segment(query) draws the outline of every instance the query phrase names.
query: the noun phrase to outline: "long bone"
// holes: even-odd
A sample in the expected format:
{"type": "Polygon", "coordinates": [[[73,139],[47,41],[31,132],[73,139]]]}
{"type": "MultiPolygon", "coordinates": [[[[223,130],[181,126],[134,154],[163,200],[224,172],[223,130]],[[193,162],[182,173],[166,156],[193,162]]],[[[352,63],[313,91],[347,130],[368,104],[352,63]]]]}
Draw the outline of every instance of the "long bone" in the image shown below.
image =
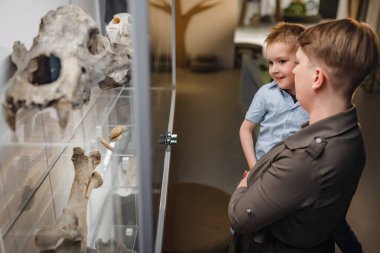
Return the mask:
{"type": "Polygon", "coordinates": [[[103,182],[101,175],[95,170],[96,166],[101,162],[101,156],[98,151],[92,152],[87,156],[82,148],[76,147],[73,150],[72,161],[74,165],[75,174],[68,202],[63,211],[62,215],[55,226],[38,230],[34,237],[36,246],[42,250],[55,250],[64,240],[75,241],[80,241],[81,249],[84,253],[86,249],[87,231],[87,222],[86,217],[88,200],[92,189],[101,186],[103,182]]]}

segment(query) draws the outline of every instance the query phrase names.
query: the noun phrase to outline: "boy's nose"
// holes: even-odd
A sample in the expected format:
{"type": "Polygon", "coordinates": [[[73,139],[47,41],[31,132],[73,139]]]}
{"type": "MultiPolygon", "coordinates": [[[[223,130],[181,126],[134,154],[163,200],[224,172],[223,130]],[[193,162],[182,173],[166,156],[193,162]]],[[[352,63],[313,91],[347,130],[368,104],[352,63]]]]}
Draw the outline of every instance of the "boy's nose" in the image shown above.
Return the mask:
{"type": "Polygon", "coordinates": [[[274,73],[272,74],[279,73],[279,69],[275,66],[274,65],[271,69],[271,72],[274,73]]]}

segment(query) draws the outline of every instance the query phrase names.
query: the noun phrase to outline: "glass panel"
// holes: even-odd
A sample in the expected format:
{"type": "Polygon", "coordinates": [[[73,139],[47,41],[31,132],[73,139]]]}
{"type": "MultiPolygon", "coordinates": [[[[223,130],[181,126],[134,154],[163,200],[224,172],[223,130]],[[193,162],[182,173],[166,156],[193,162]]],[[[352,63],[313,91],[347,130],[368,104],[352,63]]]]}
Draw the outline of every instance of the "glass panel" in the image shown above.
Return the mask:
{"type": "MultiPolygon", "coordinates": [[[[164,173],[165,169],[165,156],[169,156],[170,150],[165,144],[160,144],[160,138],[168,132],[172,131],[169,127],[170,114],[173,86],[172,71],[172,17],[170,8],[160,7],[154,5],[157,1],[150,1],[149,16],[149,33],[151,37],[150,49],[151,61],[151,100],[152,148],[152,166],[153,212],[153,220],[154,224],[153,231],[153,237],[156,243],[155,250],[161,252],[157,247],[162,243],[163,224],[158,227],[159,218],[163,219],[165,210],[165,203],[161,203],[161,199],[166,199],[166,195],[167,179],[168,175],[164,173]]],[[[167,7],[171,6],[171,1],[166,1],[167,7]]]]}
{"type": "MultiPolygon", "coordinates": [[[[102,160],[96,167],[96,171],[102,175],[103,183],[101,187],[93,189],[89,195],[87,206],[87,247],[101,252],[101,248],[115,251],[119,249],[139,251],[138,240],[141,233],[141,229],[138,218],[144,212],[138,208],[139,201],[149,201],[145,199],[138,200],[145,185],[141,186],[138,176],[142,169],[137,158],[150,160],[152,165],[151,172],[152,184],[149,190],[153,206],[153,227],[146,229],[151,230],[154,239],[162,230],[157,230],[158,217],[164,217],[160,202],[166,192],[165,188],[167,180],[164,170],[168,170],[167,158],[171,148],[159,143],[160,137],[168,131],[173,94],[171,52],[171,17],[168,13],[157,11],[155,15],[149,12],[151,20],[149,33],[153,36],[150,46],[150,68],[143,69],[149,76],[149,101],[145,101],[149,106],[147,131],[141,131],[142,125],[135,119],[141,108],[136,108],[135,100],[141,84],[135,83],[130,87],[102,90],[97,87],[91,88],[91,101],[80,109],[70,110],[66,127],[61,128],[55,109],[47,108],[40,110],[20,110],[17,114],[16,131],[12,132],[5,124],[4,120],[0,122],[0,200],[3,204],[0,209],[0,231],[3,238],[0,242],[0,253],[38,252],[34,240],[35,230],[51,227],[58,223],[72,195],[72,186],[77,176],[72,159],[74,147],[81,147],[87,156],[94,151],[99,151],[102,160]],[[137,157],[138,138],[137,131],[140,136],[149,135],[151,144],[148,151],[137,157]],[[115,130],[117,137],[110,136],[115,130]]],[[[140,27],[137,22],[134,27],[140,27]]],[[[136,58],[141,56],[135,53],[136,58]]]]}
{"type": "Polygon", "coordinates": [[[113,192],[125,194],[129,192],[136,194],[137,180],[137,173],[133,137],[134,127],[131,109],[131,92],[129,87],[105,91],[101,91],[97,88],[92,89],[92,99],[90,103],[80,110],[71,112],[67,128],[62,129],[58,125],[58,120],[54,111],[47,109],[40,111],[30,111],[20,115],[16,128],[15,134],[8,130],[3,133],[0,148],[1,179],[0,196],[3,203],[1,211],[1,223],[6,249],[14,249],[6,252],[24,252],[37,251],[34,241],[34,229],[44,228],[56,224],[69,200],[75,174],[72,158],[74,147],[81,147],[87,155],[91,152],[97,150],[101,155],[101,163],[95,168],[103,177],[103,186],[91,192],[88,204],[88,246],[95,246],[99,237],[98,232],[108,228],[98,224],[107,224],[114,231],[118,231],[120,225],[136,227],[125,240],[131,241],[137,234],[137,225],[136,220],[131,224],[106,223],[102,222],[108,214],[102,206],[105,205],[116,214],[121,214],[120,207],[120,200],[112,201],[112,205],[108,204],[113,192]],[[116,126],[123,126],[123,132],[117,139],[110,141],[108,135],[111,129],[116,126]],[[106,149],[100,141],[103,137],[107,143],[112,146],[112,150],[106,149]]]}

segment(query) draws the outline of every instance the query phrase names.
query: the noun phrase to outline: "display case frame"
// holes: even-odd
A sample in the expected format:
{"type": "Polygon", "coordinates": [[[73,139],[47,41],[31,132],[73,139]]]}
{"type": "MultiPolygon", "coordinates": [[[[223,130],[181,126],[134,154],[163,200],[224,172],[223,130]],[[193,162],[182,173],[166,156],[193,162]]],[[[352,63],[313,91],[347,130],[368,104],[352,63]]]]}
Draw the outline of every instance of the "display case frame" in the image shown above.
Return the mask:
{"type": "Polygon", "coordinates": [[[61,129],[53,109],[35,110],[26,110],[19,113],[15,133],[2,125],[0,162],[1,168],[0,200],[4,201],[0,218],[0,253],[37,252],[33,240],[34,230],[54,225],[62,212],[68,199],[74,172],[71,160],[73,148],[78,146],[84,149],[86,154],[97,149],[102,154],[102,162],[96,169],[103,174],[104,182],[100,188],[94,189],[89,200],[87,217],[88,227],[87,246],[93,248],[99,238],[106,239],[121,239],[128,250],[140,252],[161,252],[166,208],[166,197],[169,174],[171,147],[170,143],[158,144],[160,136],[172,133],[176,95],[175,78],[175,70],[174,17],[172,17],[172,45],[165,51],[171,53],[171,71],[166,73],[164,84],[155,85],[151,71],[148,18],[148,5],[146,1],[129,1],[131,7],[130,11],[134,18],[134,25],[140,29],[134,30],[133,37],[134,52],[132,85],[105,91],[97,87],[93,87],[90,102],[82,108],[71,112],[66,128],[61,129]],[[100,144],[100,139],[108,134],[109,130],[116,125],[126,125],[126,130],[121,139],[113,144],[115,150],[109,151],[100,144]],[[161,123],[154,122],[157,118],[163,119],[161,123]],[[125,203],[134,207],[125,209],[125,203]],[[11,166],[6,172],[4,164],[11,166]],[[154,204],[154,198],[158,198],[158,203],[154,204]],[[102,225],[111,222],[112,226],[102,225]],[[13,176],[15,169],[18,174],[13,176]]]}

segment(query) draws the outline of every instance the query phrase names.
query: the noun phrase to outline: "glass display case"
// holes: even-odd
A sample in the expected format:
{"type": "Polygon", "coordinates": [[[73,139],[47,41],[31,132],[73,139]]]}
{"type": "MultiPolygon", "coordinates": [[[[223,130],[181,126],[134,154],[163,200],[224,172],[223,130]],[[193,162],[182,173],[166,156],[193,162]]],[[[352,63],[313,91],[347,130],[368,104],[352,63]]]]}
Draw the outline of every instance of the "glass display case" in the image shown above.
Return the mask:
{"type": "MultiPolygon", "coordinates": [[[[171,38],[174,34],[174,26],[169,28],[169,33],[159,35],[154,41],[149,38],[152,28],[149,22],[150,15],[148,1],[129,1],[129,11],[133,17],[133,41],[134,57],[132,65],[132,84],[122,87],[103,91],[98,87],[92,87],[90,102],[81,108],[70,112],[68,123],[65,128],[60,127],[56,111],[51,108],[28,110],[22,110],[17,113],[16,128],[14,132],[7,127],[4,119],[0,121],[1,138],[0,149],[0,225],[0,253],[40,252],[34,241],[34,236],[39,229],[54,226],[60,218],[69,199],[75,173],[72,159],[74,147],[80,147],[87,155],[96,150],[101,154],[101,163],[95,168],[103,176],[103,183],[100,187],[93,189],[88,199],[87,212],[87,250],[91,252],[105,252],[104,247],[111,251],[106,252],[161,252],[171,147],[176,141],[176,135],[172,133],[175,101],[175,79],[174,42],[171,38]],[[116,126],[122,126],[124,130],[117,140],[111,141],[108,134],[116,126]],[[112,149],[107,149],[102,143],[102,138],[106,139],[112,149]],[[170,43],[161,43],[164,37],[170,43]]],[[[156,22],[155,26],[162,26],[162,32],[168,30],[168,22],[156,22]]],[[[164,17],[172,25],[173,18],[169,15],[164,17]]]]}

